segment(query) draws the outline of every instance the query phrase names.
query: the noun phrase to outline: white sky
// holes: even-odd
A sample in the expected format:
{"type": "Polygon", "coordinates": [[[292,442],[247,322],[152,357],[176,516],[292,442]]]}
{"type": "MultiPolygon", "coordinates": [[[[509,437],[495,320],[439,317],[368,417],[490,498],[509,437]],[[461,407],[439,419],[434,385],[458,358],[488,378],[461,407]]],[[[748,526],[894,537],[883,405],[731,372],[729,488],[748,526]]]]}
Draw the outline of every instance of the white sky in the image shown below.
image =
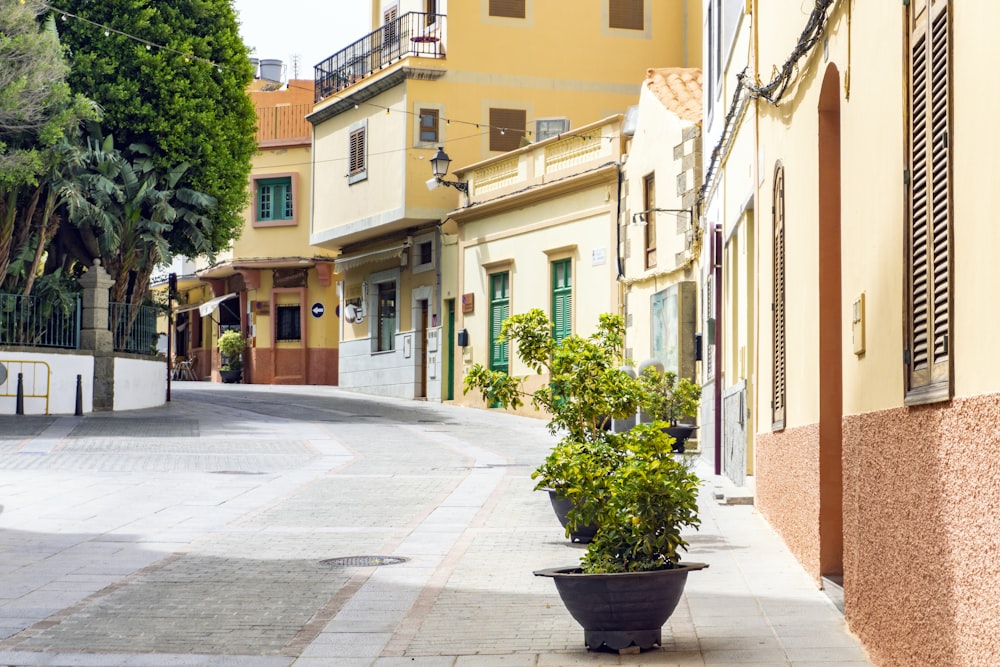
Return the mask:
{"type": "Polygon", "coordinates": [[[285,63],[287,78],[295,78],[292,56],[299,55],[298,78],[312,79],[315,64],[339,51],[370,32],[369,16],[369,0],[232,0],[237,13],[242,38],[251,50],[251,56],[261,59],[279,59],[285,63]]]}

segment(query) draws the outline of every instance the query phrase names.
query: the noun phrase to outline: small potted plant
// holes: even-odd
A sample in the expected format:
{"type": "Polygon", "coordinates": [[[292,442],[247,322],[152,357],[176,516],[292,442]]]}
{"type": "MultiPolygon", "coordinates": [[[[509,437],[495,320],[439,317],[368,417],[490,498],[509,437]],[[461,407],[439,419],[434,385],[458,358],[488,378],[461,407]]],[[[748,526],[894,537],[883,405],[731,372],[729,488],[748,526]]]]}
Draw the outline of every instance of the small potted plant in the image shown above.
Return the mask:
{"type": "Polygon", "coordinates": [[[242,378],[242,354],[247,345],[246,339],[237,330],[228,330],[219,337],[217,342],[222,361],[220,368],[220,375],[223,383],[232,383],[239,382],[242,378]]]}
{"type": "Polygon", "coordinates": [[[596,333],[588,338],[572,335],[555,342],[551,337],[552,324],[541,310],[534,310],[505,320],[499,337],[515,345],[519,358],[534,372],[548,371],[548,382],[533,392],[525,392],[523,379],[476,365],[465,378],[465,390],[478,389],[489,403],[517,408],[529,397],[536,408],[548,410],[550,431],[562,437],[541,466],[533,474],[539,488],[550,487],[570,502],[567,531],[591,524],[597,528],[580,564],[537,571],[535,575],[551,577],[570,613],[584,628],[586,645],[594,651],[604,646],[618,651],[633,646],[646,649],[661,642],[661,627],[679,602],[688,572],[708,567],[704,564],[680,562],[679,551],[686,548],[681,529],[698,526],[697,499],[699,480],[689,468],[672,454],[673,439],[662,430],[668,423],[657,420],[620,433],[604,429],[609,419],[629,417],[649,401],[645,384],[621,368],[624,327],[623,317],[602,314],[596,333]]]}
{"type": "Polygon", "coordinates": [[[696,414],[701,398],[701,386],[672,371],[662,371],[655,366],[647,366],[638,377],[646,392],[646,399],[642,407],[653,420],[667,422],[666,432],[674,438],[674,451],[682,454],[685,450],[685,442],[698,427],[691,424],[682,424],[680,420],[689,419],[696,414]]]}

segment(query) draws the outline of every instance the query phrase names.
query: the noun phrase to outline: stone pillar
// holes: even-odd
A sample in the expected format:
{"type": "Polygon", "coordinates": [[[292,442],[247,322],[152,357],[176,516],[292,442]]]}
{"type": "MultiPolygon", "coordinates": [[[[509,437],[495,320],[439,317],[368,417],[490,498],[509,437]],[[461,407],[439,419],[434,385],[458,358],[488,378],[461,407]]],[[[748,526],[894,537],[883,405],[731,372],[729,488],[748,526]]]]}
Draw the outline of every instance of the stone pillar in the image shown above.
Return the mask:
{"type": "Polygon", "coordinates": [[[81,341],[81,349],[91,351],[95,359],[93,385],[93,410],[98,411],[109,411],[113,409],[114,401],[114,355],[113,334],[109,325],[109,291],[114,282],[102,266],[99,259],[95,259],[93,264],[79,281],[82,286],[81,341]]]}

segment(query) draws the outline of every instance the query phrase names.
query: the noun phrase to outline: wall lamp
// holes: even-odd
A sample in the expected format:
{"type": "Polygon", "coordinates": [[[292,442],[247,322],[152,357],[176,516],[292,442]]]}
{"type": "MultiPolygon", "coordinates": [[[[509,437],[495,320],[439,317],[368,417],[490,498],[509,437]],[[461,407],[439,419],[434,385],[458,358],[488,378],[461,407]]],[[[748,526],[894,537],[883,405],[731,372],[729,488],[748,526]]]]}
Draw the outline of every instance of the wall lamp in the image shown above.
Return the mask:
{"type": "Polygon", "coordinates": [[[656,208],[652,208],[632,214],[632,224],[635,225],[643,226],[647,224],[647,218],[649,213],[657,212],[674,213],[678,214],[683,213],[688,214],[690,217],[693,212],[689,209],[678,209],[656,208]]]}
{"type": "Polygon", "coordinates": [[[449,156],[443,151],[443,147],[438,147],[437,152],[431,160],[433,178],[425,183],[430,191],[441,185],[450,186],[467,195],[469,194],[468,183],[461,181],[450,181],[444,180],[449,168],[451,160],[449,156]]]}

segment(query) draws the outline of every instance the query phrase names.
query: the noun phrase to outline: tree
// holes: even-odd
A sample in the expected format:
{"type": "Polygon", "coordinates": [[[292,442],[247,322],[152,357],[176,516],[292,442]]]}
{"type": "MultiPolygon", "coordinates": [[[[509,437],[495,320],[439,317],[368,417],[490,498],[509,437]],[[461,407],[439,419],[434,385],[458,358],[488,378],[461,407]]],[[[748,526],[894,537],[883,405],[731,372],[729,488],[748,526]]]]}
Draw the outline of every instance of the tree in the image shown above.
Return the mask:
{"type": "Polygon", "coordinates": [[[39,0],[0,3],[0,288],[12,291],[19,289],[29,294],[43,252],[58,227],[58,187],[53,185],[60,177],[72,148],[70,139],[76,132],[82,119],[96,117],[96,109],[85,97],[72,95],[66,80],[68,71],[51,18],[42,28],[36,18],[46,10],[39,0]]]}
{"type": "MultiPolygon", "coordinates": [[[[168,173],[180,164],[189,164],[177,187],[204,193],[216,199],[217,207],[200,229],[213,251],[225,249],[239,235],[243,222],[242,214],[249,201],[247,186],[251,159],[255,151],[256,114],[245,90],[253,76],[247,49],[238,35],[238,24],[229,0],[65,0],[58,7],[74,15],[58,22],[61,39],[69,47],[71,68],[69,80],[73,90],[90,96],[104,109],[103,129],[119,146],[144,145],[152,149],[152,158],[159,173],[168,173]]],[[[180,223],[164,234],[171,252],[195,256],[200,250],[192,244],[193,236],[180,223]]]]}
{"type": "Polygon", "coordinates": [[[72,178],[66,180],[60,193],[66,202],[71,225],[64,225],[60,231],[61,245],[50,253],[57,264],[53,270],[63,269],[68,263],[60,257],[99,257],[115,281],[110,298],[114,302],[140,304],[146,294],[151,274],[157,265],[169,263],[170,253],[166,237],[176,229],[195,253],[209,252],[208,240],[200,231],[208,227],[207,213],[215,209],[215,201],[205,194],[178,186],[189,166],[181,163],[166,171],[156,168],[150,147],[135,143],[126,152],[115,148],[113,138],[93,133],[88,140],[87,149],[73,165],[72,178]],[[72,252],[60,254],[59,249],[73,248],[72,252]]]}

